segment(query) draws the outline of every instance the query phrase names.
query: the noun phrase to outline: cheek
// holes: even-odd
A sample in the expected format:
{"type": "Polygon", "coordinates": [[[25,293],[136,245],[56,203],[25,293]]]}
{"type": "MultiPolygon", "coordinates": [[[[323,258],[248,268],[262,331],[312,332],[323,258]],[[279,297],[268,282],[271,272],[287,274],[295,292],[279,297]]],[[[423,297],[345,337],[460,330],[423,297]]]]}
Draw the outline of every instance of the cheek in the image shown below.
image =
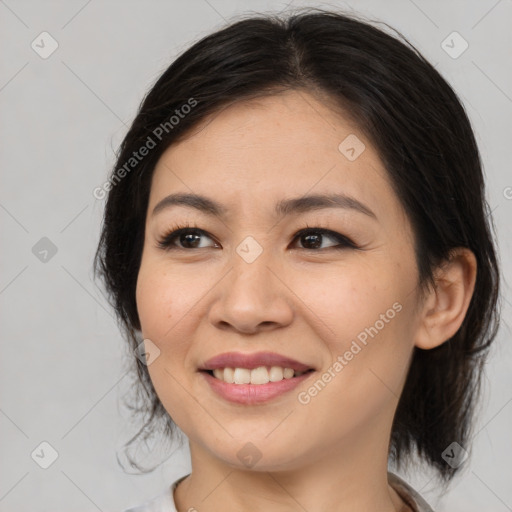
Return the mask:
{"type": "Polygon", "coordinates": [[[143,338],[151,340],[159,349],[158,357],[147,368],[153,385],[157,395],[174,422],[183,427],[187,425],[187,416],[183,413],[192,407],[188,393],[184,392],[185,372],[184,364],[189,348],[189,340],[184,331],[190,316],[191,303],[195,298],[195,292],[190,294],[190,290],[197,290],[189,280],[188,284],[182,274],[173,273],[161,262],[148,259],[142,261],[137,281],[136,296],[137,306],[143,338]]]}
{"type": "MultiPolygon", "coordinates": [[[[411,280],[396,273],[387,265],[375,265],[369,266],[362,265],[355,268],[338,269],[329,276],[313,276],[296,295],[306,298],[307,307],[322,321],[318,333],[330,352],[330,361],[326,362],[325,374],[326,385],[318,384],[317,390],[311,389],[311,395],[324,395],[317,403],[325,407],[330,403],[337,403],[353,411],[358,410],[365,416],[364,410],[369,414],[400,394],[412,349],[412,318],[414,311],[411,301],[410,289],[415,287],[413,282],[414,272],[410,272],[411,280]]],[[[294,290],[300,286],[297,281],[294,290]]]]}
{"type": "Polygon", "coordinates": [[[311,310],[322,322],[326,330],[326,338],[333,349],[337,347],[342,348],[353,338],[366,327],[374,324],[379,318],[381,313],[385,313],[402,294],[401,285],[389,270],[373,262],[370,266],[365,264],[338,266],[326,272],[325,268],[313,269],[307,273],[308,278],[304,280],[304,272],[296,276],[291,287],[311,310]]]}
{"type": "Polygon", "coordinates": [[[204,293],[205,280],[200,278],[198,273],[186,273],[173,271],[164,262],[152,261],[142,262],[137,282],[136,295],[137,306],[143,335],[163,341],[172,335],[172,331],[179,328],[182,319],[193,314],[194,306],[198,304],[204,293]]]}
{"type": "Polygon", "coordinates": [[[141,265],[137,282],[136,295],[137,309],[141,325],[142,334],[146,338],[150,338],[157,341],[163,332],[164,326],[172,318],[172,310],[173,296],[172,289],[167,286],[162,276],[159,276],[146,265],[141,265]]]}

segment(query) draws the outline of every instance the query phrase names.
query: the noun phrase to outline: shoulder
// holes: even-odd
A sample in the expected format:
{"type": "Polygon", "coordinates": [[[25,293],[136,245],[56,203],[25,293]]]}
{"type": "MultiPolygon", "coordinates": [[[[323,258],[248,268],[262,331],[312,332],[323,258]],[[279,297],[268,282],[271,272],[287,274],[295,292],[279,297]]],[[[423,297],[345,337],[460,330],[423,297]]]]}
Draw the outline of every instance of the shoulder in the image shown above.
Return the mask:
{"type": "Polygon", "coordinates": [[[152,498],[137,506],[125,510],[122,512],[175,512],[174,503],[171,496],[167,490],[166,492],[152,498]]]}
{"type": "Polygon", "coordinates": [[[435,512],[419,493],[400,477],[388,471],[388,482],[408,506],[415,512],[435,512]]]}
{"type": "Polygon", "coordinates": [[[125,510],[122,512],[177,512],[174,500],[174,490],[180,482],[188,476],[188,474],[181,477],[172,483],[173,484],[160,494],[134,507],[125,510]]]}

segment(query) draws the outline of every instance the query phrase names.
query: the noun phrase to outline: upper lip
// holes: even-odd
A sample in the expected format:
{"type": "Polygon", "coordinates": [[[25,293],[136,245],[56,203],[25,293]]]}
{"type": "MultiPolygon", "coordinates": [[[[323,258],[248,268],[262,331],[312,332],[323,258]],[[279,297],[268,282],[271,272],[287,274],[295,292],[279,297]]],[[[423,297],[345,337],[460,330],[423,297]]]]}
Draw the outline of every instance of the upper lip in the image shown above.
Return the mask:
{"type": "Polygon", "coordinates": [[[228,352],[216,356],[207,360],[199,370],[212,370],[220,368],[241,368],[252,369],[264,366],[278,366],[284,368],[290,368],[296,371],[302,372],[313,368],[311,366],[279,354],[270,352],[259,352],[250,354],[246,354],[237,352],[228,352]]]}

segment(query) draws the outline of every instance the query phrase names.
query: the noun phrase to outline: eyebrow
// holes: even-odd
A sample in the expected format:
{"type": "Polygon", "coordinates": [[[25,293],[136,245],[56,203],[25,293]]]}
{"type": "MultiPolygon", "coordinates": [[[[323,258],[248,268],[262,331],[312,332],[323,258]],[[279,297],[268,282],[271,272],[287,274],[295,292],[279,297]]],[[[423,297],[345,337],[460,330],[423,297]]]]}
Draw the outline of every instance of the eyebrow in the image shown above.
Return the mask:
{"type": "MultiPolygon", "coordinates": [[[[276,216],[281,217],[296,213],[301,213],[314,210],[329,208],[340,208],[352,210],[366,215],[375,219],[377,219],[376,215],[370,208],[353,197],[343,194],[318,194],[280,200],[275,206],[275,212],[276,216]]],[[[228,209],[219,203],[203,195],[187,193],[178,193],[165,196],[154,208],[152,214],[153,216],[162,211],[173,206],[183,206],[196,209],[208,215],[222,218],[227,216],[228,209]]]]}

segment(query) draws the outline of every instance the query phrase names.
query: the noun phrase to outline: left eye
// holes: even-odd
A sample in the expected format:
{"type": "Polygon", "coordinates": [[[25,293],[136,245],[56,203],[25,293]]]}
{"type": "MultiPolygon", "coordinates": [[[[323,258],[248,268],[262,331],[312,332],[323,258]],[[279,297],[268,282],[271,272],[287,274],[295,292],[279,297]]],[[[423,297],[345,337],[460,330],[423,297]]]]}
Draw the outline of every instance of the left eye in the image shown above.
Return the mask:
{"type": "Polygon", "coordinates": [[[339,233],[321,228],[308,228],[303,230],[302,230],[295,236],[294,240],[299,239],[306,245],[305,249],[310,250],[326,248],[331,248],[340,249],[348,247],[356,248],[355,244],[350,239],[339,233]],[[327,247],[320,247],[324,238],[329,238],[338,243],[327,247]]]}
{"type": "MultiPolygon", "coordinates": [[[[333,231],[321,228],[307,228],[298,232],[292,241],[299,240],[302,244],[304,250],[314,250],[334,248],[334,249],[353,248],[357,248],[353,241],[345,236],[333,231]],[[329,238],[337,243],[324,247],[323,242],[325,238],[329,238]]],[[[179,249],[197,249],[209,246],[201,244],[201,238],[204,237],[212,239],[205,231],[195,228],[181,228],[170,232],[157,242],[159,247],[166,250],[179,249]],[[181,245],[176,245],[177,241],[181,245]]],[[[219,247],[216,241],[215,246],[219,247]]]]}

